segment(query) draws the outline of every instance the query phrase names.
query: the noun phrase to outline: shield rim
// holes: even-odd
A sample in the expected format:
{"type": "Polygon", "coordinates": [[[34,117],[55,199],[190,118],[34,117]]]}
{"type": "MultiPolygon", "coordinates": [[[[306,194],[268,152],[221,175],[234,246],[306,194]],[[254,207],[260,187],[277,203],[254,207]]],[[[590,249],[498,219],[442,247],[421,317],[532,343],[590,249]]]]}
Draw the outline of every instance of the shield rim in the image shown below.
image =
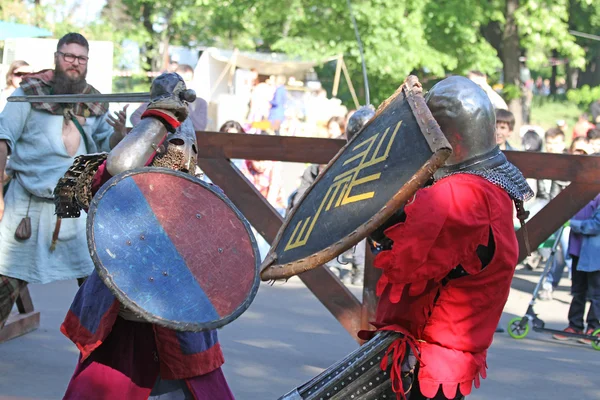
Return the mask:
{"type": "Polygon", "coordinates": [[[422,86],[416,76],[410,74],[395,92],[379,106],[375,114],[359,132],[339,150],[296,204],[286,218],[270,248],[260,268],[260,277],[262,281],[271,281],[290,278],[301,273],[314,269],[339,255],[361,241],[387,220],[415,194],[433,175],[436,170],[441,167],[452,153],[452,147],[428,108],[424,99],[422,86]],[[368,220],[346,236],[331,245],[308,256],[285,264],[277,264],[277,257],[275,250],[287,228],[304,200],[329,169],[339,158],[343,154],[347,147],[352,146],[362,131],[367,127],[403,92],[424,137],[433,153],[429,160],[407,181],[385,205],[368,220]]]}
{"type": "Polygon", "coordinates": [[[188,331],[195,332],[211,330],[220,328],[232,322],[244,313],[252,303],[258,291],[260,284],[259,274],[260,258],[257,242],[251,230],[249,222],[229,198],[214,189],[208,184],[189,174],[162,167],[142,167],[120,173],[114,176],[106,182],[102,186],[94,196],[89,208],[86,229],[88,248],[93,261],[94,267],[102,281],[122,304],[126,305],[133,312],[148,322],[179,331],[188,331]],[[208,190],[222,201],[231,209],[242,223],[249,237],[255,260],[255,264],[253,282],[248,297],[231,313],[225,317],[212,322],[202,323],[187,323],[174,321],[153,315],[145,310],[125,294],[114,282],[111,275],[102,263],[97,255],[93,230],[98,204],[110,188],[127,178],[142,173],[162,173],[186,179],[203,187],[208,190]]]}

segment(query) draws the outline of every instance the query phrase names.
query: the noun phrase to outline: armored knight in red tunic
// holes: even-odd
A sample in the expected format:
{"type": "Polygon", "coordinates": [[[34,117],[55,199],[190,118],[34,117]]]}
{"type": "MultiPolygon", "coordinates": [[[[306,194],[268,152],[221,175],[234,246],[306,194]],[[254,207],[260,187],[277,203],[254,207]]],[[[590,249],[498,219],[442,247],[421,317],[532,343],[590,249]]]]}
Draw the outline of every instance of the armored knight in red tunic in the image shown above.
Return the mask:
{"type": "Polygon", "coordinates": [[[492,342],[494,332],[509,294],[511,282],[518,256],[518,246],[513,224],[514,203],[519,209],[533,194],[519,170],[507,161],[495,142],[495,118],[494,109],[487,95],[475,84],[463,77],[450,77],[435,85],[425,98],[428,106],[454,150],[444,167],[436,171],[433,184],[417,191],[413,199],[405,206],[402,221],[385,230],[388,246],[376,256],[374,265],[383,271],[376,290],[380,297],[374,324],[379,332],[361,331],[359,337],[371,340],[350,356],[304,386],[286,395],[285,399],[308,398],[318,392],[321,398],[338,399],[462,399],[471,392],[473,383],[478,387],[481,378],[486,376],[486,352],[492,342]]]}

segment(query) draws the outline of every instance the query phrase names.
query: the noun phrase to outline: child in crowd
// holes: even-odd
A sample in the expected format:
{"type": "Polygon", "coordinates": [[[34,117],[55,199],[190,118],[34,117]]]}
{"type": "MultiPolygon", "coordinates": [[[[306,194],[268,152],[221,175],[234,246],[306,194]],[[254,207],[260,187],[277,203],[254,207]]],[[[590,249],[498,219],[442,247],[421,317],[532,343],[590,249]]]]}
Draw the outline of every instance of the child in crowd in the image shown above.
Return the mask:
{"type": "MultiPolygon", "coordinates": [[[[572,299],[568,314],[569,326],[563,331],[574,333],[584,333],[584,314],[587,301],[591,303],[586,319],[587,327],[586,334],[591,335],[600,328],[600,264],[598,260],[600,256],[600,194],[573,217],[570,223],[571,231],[569,241],[569,253],[572,258],[572,282],[571,289],[572,299]]],[[[570,340],[566,335],[556,334],[552,336],[558,340],[570,340]]],[[[591,340],[582,338],[578,340],[585,344],[589,344],[591,340]]]]}
{"type": "Polygon", "coordinates": [[[515,119],[513,114],[509,111],[502,109],[496,109],[496,142],[501,150],[517,150],[508,142],[508,138],[513,134],[515,123],[515,119]]]}
{"type": "Polygon", "coordinates": [[[589,130],[587,133],[587,137],[591,150],[594,155],[600,155],[600,129],[596,128],[596,129],[589,130]]]}

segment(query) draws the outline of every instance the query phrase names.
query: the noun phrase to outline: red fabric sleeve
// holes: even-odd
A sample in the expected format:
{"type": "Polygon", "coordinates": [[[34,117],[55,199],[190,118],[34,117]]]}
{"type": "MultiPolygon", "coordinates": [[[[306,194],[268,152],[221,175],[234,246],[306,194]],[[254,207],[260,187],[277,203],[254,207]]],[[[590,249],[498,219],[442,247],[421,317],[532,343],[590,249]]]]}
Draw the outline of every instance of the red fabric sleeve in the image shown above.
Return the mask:
{"type": "Polygon", "coordinates": [[[384,270],[376,291],[380,295],[388,284],[393,285],[390,295],[390,302],[397,303],[400,299],[405,285],[410,284],[409,294],[414,296],[423,292],[429,280],[441,281],[454,267],[460,264],[470,274],[475,274],[481,270],[481,263],[476,253],[477,246],[488,244],[490,221],[489,207],[485,195],[479,188],[478,182],[456,175],[444,179],[432,186],[418,191],[413,202],[404,207],[407,217],[405,222],[393,226],[384,233],[395,242],[391,251],[381,252],[375,259],[375,266],[384,270]]]}
{"type": "Polygon", "coordinates": [[[108,181],[112,176],[106,169],[106,159],[99,167],[94,176],[92,180],[92,184],[91,188],[92,192],[92,195],[95,195],[102,185],[108,181]]]}

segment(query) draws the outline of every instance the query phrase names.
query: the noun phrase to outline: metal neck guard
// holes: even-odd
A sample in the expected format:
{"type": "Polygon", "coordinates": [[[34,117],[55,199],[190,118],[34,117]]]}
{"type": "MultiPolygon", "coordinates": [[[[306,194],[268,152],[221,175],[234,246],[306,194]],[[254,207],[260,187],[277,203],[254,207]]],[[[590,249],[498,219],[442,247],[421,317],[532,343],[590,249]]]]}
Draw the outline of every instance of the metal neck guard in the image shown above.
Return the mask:
{"type": "Polygon", "coordinates": [[[522,201],[527,201],[533,197],[533,192],[519,169],[509,162],[499,148],[495,147],[492,151],[457,164],[440,168],[435,172],[435,179],[438,180],[448,176],[461,173],[465,173],[480,176],[490,182],[506,191],[513,200],[522,201]]]}

